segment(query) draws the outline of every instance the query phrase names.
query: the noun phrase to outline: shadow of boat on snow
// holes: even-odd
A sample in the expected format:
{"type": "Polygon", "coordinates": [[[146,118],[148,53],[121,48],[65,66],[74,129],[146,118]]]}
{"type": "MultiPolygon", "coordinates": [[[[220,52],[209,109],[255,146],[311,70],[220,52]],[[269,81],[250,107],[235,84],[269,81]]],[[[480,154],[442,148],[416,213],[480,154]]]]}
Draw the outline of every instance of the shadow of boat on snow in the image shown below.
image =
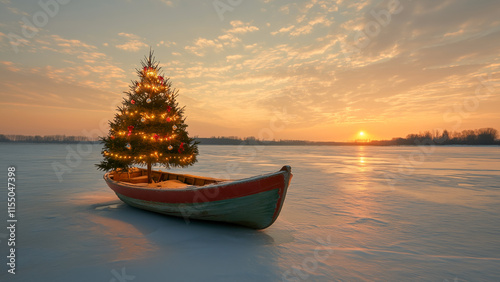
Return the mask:
{"type": "MultiPolygon", "coordinates": [[[[149,239],[160,245],[165,244],[170,245],[173,241],[184,240],[191,237],[191,234],[195,234],[198,240],[209,242],[214,241],[237,242],[241,244],[268,245],[274,245],[275,239],[264,232],[228,223],[188,219],[164,215],[131,207],[120,201],[117,200],[108,202],[95,204],[90,205],[90,211],[92,215],[107,218],[111,221],[120,221],[131,225],[149,239]],[[200,238],[199,234],[204,234],[200,238]]],[[[113,228],[111,222],[106,226],[113,228]]]]}

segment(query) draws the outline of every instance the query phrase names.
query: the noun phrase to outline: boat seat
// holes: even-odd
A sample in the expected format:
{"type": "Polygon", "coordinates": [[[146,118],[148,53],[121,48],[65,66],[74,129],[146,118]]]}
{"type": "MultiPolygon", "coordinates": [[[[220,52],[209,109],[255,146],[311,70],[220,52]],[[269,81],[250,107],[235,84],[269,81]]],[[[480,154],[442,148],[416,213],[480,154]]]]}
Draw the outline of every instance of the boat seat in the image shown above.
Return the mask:
{"type": "Polygon", "coordinates": [[[118,181],[128,181],[129,177],[132,178],[136,177],[141,176],[141,172],[133,172],[129,173],[125,172],[116,172],[111,174],[113,176],[113,180],[118,181]]]}
{"type": "Polygon", "coordinates": [[[168,181],[164,181],[156,183],[150,184],[150,186],[155,187],[162,189],[176,189],[183,188],[189,185],[178,180],[166,180],[168,181]]]}
{"type": "Polygon", "coordinates": [[[130,178],[127,182],[134,183],[147,183],[148,181],[148,176],[146,175],[142,175],[144,176],[139,176],[130,178]]]}
{"type": "Polygon", "coordinates": [[[135,183],[136,187],[141,187],[153,189],[179,189],[187,187],[189,185],[177,180],[165,180],[167,181],[163,181],[154,183],[149,183],[149,184],[145,182],[143,183],[135,183]]]}

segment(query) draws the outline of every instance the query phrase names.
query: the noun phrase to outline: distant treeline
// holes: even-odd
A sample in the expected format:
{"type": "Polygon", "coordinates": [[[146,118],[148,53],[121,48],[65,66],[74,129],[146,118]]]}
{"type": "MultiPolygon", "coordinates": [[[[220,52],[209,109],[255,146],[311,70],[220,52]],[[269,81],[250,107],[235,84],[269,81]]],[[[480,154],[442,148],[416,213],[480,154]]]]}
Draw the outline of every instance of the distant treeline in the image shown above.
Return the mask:
{"type": "MultiPolygon", "coordinates": [[[[38,135],[34,136],[20,135],[6,135],[0,134],[0,142],[10,142],[33,143],[77,143],[81,142],[94,143],[100,143],[99,138],[91,138],[83,136],[50,135],[46,136],[42,136],[38,135]]],[[[195,137],[195,140],[204,145],[271,145],[269,144],[278,145],[307,145],[312,142],[296,140],[262,141],[252,137],[242,139],[237,137],[219,137],[203,138],[195,137]]]]}
{"type": "MultiPolygon", "coordinates": [[[[405,138],[394,138],[390,140],[357,141],[349,142],[322,142],[299,140],[278,140],[266,141],[257,139],[253,137],[241,138],[232,136],[228,137],[212,137],[208,138],[194,137],[202,145],[286,145],[290,146],[305,145],[326,145],[333,146],[366,145],[382,146],[405,145],[500,145],[500,140],[498,140],[498,130],[491,128],[484,128],[475,130],[466,130],[459,132],[450,132],[446,130],[442,132],[433,132],[427,131],[423,133],[415,134],[410,134],[405,138]]],[[[91,138],[80,136],[51,135],[47,136],[4,135],[0,134],[0,142],[50,143],[77,143],[81,142],[94,143],[100,143],[97,138],[91,138]]]]}
{"type": "Polygon", "coordinates": [[[300,140],[278,140],[266,141],[257,139],[254,137],[240,138],[232,136],[228,137],[216,137],[214,136],[209,138],[205,138],[195,137],[196,142],[197,140],[202,145],[310,145],[315,142],[300,140]]]}
{"type": "Polygon", "coordinates": [[[6,135],[0,134],[0,142],[13,142],[36,143],[78,143],[82,142],[93,143],[97,143],[99,142],[97,138],[92,139],[84,136],[76,136],[56,135],[52,135],[42,136],[38,135],[34,136],[18,135],[6,135]]]}
{"type": "Polygon", "coordinates": [[[243,139],[236,137],[222,137],[200,138],[195,139],[204,145],[328,145],[332,146],[353,145],[373,145],[378,146],[405,145],[500,145],[500,140],[498,140],[498,130],[491,128],[484,128],[475,130],[466,130],[459,132],[450,132],[446,130],[442,132],[433,132],[427,131],[423,133],[415,134],[410,134],[405,138],[394,138],[390,140],[356,141],[350,142],[323,142],[299,140],[277,140],[267,141],[259,140],[253,137],[248,137],[243,139]]]}
{"type": "Polygon", "coordinates": [[[464,130],[460,132],[450,132],[446,130],[442,132],[431,132],[427,131],[423,133],[415,134],[410,134],[405,138],[393,138],[392,140],[384,141],[370,141],[375,145],[500,145],[500,140],[498,140],[498,130],[491,128],[481,128],[483,129],[471,130],[464,130]]]}

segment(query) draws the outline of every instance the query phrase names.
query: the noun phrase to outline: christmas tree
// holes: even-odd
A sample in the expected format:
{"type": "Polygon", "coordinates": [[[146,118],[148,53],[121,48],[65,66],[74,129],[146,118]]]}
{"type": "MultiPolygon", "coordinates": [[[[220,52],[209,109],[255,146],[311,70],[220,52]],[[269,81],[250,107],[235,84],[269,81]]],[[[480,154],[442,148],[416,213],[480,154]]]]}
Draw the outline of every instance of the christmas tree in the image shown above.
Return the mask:
{"type": "Polygon", "coordinates": [[[113,170],[128,170],[135,165],[146,166],[148,173],[148,183],[151,183],[151,165],[161,165],[167,168],[176,167],[184,167],[194,164],[198,153],[197,142],[190,138],[186,130],[187,126],[183,117],[184,107],[179,108],[177,101],[178,91],[172,88],[170,80],[161,74],[161,68],[150,50],[149,57],[144,58],[141,69],[136,69],[140,81],[133,81],[123,100],[122,105],[118,107],[114,120],[109,122],[110,128],[108,135],[100,139],[103,144],[102,154],[104,159],[101,163],[96,165],[98,169],[106,171],[113,170]]]}

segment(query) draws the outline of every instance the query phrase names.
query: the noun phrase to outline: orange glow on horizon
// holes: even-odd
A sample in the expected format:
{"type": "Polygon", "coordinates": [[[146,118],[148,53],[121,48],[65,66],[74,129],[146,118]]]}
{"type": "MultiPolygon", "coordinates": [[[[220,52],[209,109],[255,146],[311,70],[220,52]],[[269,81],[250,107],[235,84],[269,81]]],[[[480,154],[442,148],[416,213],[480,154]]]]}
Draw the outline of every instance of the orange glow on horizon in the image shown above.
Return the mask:
{"type": "Polygon", "coordinates": [[[368,142],[369,140],[369,135],[364,131],[362,130],[358,132],[355,138],[356,141],[361,142],[368,142]]]}

